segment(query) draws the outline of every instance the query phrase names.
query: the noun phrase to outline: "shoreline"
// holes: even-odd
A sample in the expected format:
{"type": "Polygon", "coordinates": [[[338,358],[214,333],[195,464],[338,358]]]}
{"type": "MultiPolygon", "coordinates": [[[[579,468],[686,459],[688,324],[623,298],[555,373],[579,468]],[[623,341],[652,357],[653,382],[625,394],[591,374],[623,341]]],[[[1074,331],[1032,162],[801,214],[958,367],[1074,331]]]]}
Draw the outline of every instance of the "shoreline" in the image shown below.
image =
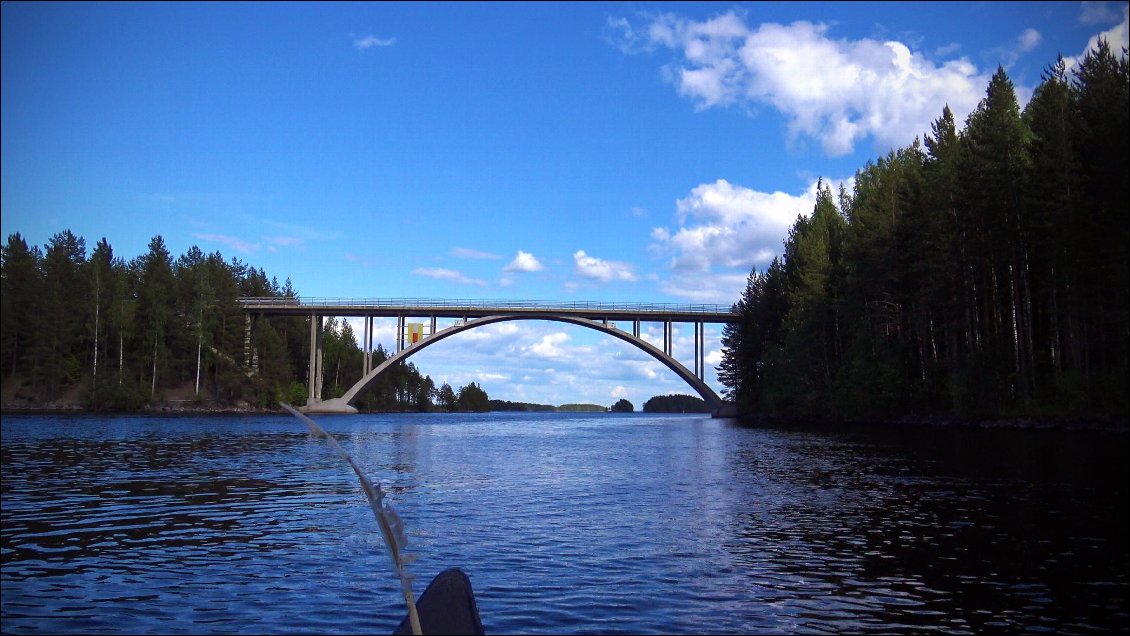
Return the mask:
{"type": "Polygon", "coordinates": [[[733,418],[743,426],[760,427],[819,429],[836,426],[871,426],[915,428],[1052,431],[1130,433],[1130,418],[1115,416],[1080,415],[1074,416],[1028,416],[1014,417],[962,416],[947,414],[943,415],[908,415],[878,418],[778,415],[751,415],[733,418]]]}
{"type": "MultiPolygon", "coordinates": [[[[821,429],[846,426],[870,426],[951,429],[1071,431],[1120,433],[1130,433],[1130,417],[1081,415],[1075,416],[1024,416],[1015,418],[948,415],[904,416],[876,418],[782,415],[750,415],[722,418],[733,422],[739,426],[754,427],[821,429]]],[[[246,416],[287,414],[281,407],[273,409],[241,404],[223,406],[163,402],[128,411],[87,409],[77,405],[0,405],[0,415],[89,416],[93,415],[112,416],[246,416]]]]}

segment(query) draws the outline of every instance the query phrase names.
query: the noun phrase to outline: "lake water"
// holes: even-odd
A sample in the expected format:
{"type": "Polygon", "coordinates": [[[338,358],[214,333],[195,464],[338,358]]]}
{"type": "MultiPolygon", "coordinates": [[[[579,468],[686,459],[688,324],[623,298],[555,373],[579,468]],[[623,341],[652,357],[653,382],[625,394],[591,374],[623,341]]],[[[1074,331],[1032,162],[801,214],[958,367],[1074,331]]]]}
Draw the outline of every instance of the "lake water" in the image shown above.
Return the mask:
{"type": "MultiPolygon", "coordinates": [[[[1128,441],[1126,434],[876,427],[815,428],[745,427],[697,415],[496,414],[316,416],[385,491],[408,528],[416,595],[443,569],[459,566],[470,575],[487,633],[565,633],[1096,632],[1129,627],[1128,441]]],[[[4,633],[391,633],[406,611],[385,548],[355,475],[294,417],[62,417],[5,415],[2,424],[2,621],[4,633]]]]}

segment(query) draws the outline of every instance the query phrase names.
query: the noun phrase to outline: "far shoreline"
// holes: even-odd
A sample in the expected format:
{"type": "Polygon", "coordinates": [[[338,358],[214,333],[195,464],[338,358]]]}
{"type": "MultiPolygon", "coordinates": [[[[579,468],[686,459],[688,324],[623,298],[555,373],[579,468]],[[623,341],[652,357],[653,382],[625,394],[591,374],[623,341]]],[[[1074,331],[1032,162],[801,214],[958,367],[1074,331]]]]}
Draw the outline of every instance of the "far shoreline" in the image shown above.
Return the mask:
{"type": "MultiPolygon", "coordinates": [[[[877,417],[873,418],[789,415],[761,415],[755,414],[716,419],[730,421],[739,426],[754,428],[792,428],[808,430],[829,430],[833,427],[862,426],[950,429],[1015,430],[1126,433],[1130,432],[1130,418],[1114,416],[1029,416],[1010,418],[1004,417],[940,415],[877,417]]],[[[89,409],[75,405],[61,406],[30,406],[6,404],[0,406],[0,416],[22,415],[63,416],[155,417],[256,416],[272,416],[285,415],[286,411],[280,407],[275,409],[255,407],[248,405],[214,406],[160,403],[133,410],[109,410],[89,409]]],[[[415,413],[414,411],[364,411],[359,414],[394,414],[415,413]]],[[[514,413],[509,410],[492,410],[485,413],[514,413]]],[[[452,414],[471,413],[467,411],[437,412],[431,414],[448,413],[452,414]]],[[[651,412],[655,415],[666,414],[661,412],[651,412]]],[[[644,415],[645,411],[632,411],[644,415]]],[[[711,417],[706,412],[702,417],[711,417]]]]}

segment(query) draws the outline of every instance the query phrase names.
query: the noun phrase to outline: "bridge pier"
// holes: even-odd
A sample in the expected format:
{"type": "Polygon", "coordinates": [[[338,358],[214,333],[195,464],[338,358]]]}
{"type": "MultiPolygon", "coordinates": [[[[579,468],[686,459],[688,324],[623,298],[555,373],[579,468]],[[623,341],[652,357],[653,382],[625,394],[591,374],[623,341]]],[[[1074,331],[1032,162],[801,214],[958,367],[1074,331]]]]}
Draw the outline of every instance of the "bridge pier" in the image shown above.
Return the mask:
{"type": "Polygon", "coordinates": [[[359,413],[357,409],[340,398],[333,398],[311,404],[308,403],[306,407],[298,409],[302,412],[307,413],[330,414],[354,414],[359,413]]]}
{"type": "Polygon", "coordinates": [[[323,315],[311,314],[310,319],[311,328],[310,335],[310,350],[308,384],[308,393],[307,408],[321,402],[322,384],[323,342],[324,338],[323,331],[323,315]]]}

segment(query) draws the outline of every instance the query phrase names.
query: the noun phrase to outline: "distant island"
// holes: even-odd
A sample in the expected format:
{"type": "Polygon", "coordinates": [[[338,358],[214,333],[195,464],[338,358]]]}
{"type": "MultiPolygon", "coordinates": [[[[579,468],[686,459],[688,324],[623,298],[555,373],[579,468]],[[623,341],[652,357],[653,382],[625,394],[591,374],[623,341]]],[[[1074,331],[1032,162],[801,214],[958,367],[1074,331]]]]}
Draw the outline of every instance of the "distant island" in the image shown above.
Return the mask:
{"type": "Polygon", "coordinates": [[[707,413],[711,412],[703,399],[689,395],[677,394],[669,394],[664,396],[655,396],[645,402],[643,406],[643,412],[648,413],[707,413]]]}
{"type": "Polygon", "coordinates": [[[489,402],[491,412],[608,412],[608,407],[596,404],[564,404],[559,406],[492,399],[489,402]]]}
{"type": "MultiPolygon", "coordinates": [[[[631,402],[625,399],[620,399],[610,407],[594,404],[564,404],[559,406],[492,399],[489,402],[491,412],[599,412],[628,413],[636,412],[631,402]]],[[[646,413],[711,413],[709,408],[702,398],[680,394],[669,394],[650,398],[644,403],[642,411],[646,413]]]]}

